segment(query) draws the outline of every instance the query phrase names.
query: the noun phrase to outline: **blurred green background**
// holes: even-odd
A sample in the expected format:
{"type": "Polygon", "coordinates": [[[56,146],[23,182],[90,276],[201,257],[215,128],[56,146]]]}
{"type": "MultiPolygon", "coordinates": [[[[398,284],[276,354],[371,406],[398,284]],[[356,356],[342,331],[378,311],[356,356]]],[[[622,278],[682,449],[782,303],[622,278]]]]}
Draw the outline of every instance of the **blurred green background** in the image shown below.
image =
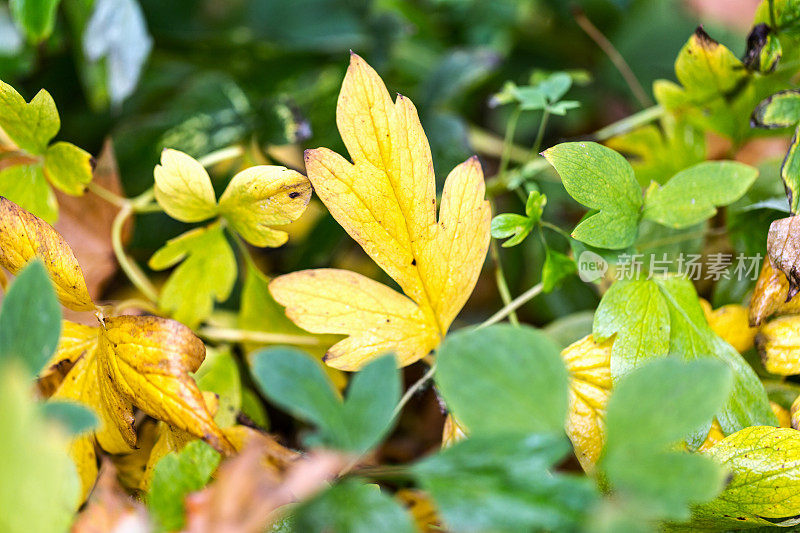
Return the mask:
{"type": "MultiPolygon", "coordinates": [[[[475,130],[502,139],[509,109],[488,105],[507,79],[525,85],[534,71],[579,69],[588,72],[587,82],[573,88],[568,97],[581,103],[580,109],[550,121],[542,147],[589,133],[642,108],[606,55],[576,23],[575,14],[582,11],[617,48],[647,91],[656,78],[674,79],[673,64],[677,52],[698,24],[738,54],[743,51],[745,31],[756,3],[747,1],[611,0],[293,0],[61,0],[52,33],[40,43],[31,43],[13,23],[8,4],[0,10],[0,77],[18,89],[29,100],[42,86],[52,93],[63,119],[59,136],[97,155],[106,136],[113,139],[125,193],[135,195],[152,185],[152,170],[163,147],[177,148],[197,157],[233,144],[243,144],[265,153],[277,146],[343,148],[334,122],[335,102],[351,49],[361,55],[382,75],[390,91],[403,93],[415,102],[432,147],[439,185],[450,168],[478,150],[488,177],[496,171],[498,152],[473,146],[475,130]]],[[[329,216],[320,217],[307,237],[283,249],[264,252],[273,272],[328,265],[352,251],[355,246],[329,216]]],[[[525,310],[528,320],[540,323],[596,304],[596,296],[591,289],[574,279],[525,310]]],[[[504,254],[505,268],[515,295],[539,280],[543,252],[537,238],[504,254]]],[[[164,241],[186,228],[162,214],[139,218],[130,250],[145,261],[164,241]]],[[[560,183],[541,184],[549,199],[544,218],[569,229],[581,215],[581,209],[564,194],[560,183]]],[[[489,314],[497,300],[492,278],[485,275],[468,313],[489,314]]],[[[524,114],[517,129],[516,144],[531,147],[540,117],[539,112],[524,114]]],[[[519,210],[516,198],[497,198],[497,208],[519,210]]]]}

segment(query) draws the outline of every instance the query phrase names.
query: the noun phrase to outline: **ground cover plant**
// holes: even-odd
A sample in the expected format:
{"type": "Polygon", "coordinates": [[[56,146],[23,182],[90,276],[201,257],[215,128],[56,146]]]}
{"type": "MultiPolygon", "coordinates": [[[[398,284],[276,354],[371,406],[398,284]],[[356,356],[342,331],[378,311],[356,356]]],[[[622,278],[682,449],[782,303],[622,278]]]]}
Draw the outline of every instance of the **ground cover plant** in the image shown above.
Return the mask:
{"type": "Polygon", "coordinates": [[[800,523],[800,123],[800,0],[731,3],[617,2],[552,3],[505,0],[488,9],[480,2],[225,2],[177,3],[166,28],[162,3],[121,0],[17,2],[0,11],[0,256],[0,531],[398,532],[794,530],[800,523]],[[636,44],[659,40],[676,43],[638,59],[636,44]],[[656,78],[666,57],[670,67],[646,90],[636,76],[656,78]],[[588,49],[598,51],[595,62],[580,60],[588,49]],[[583,38],[573,53],[566,40],[583,38]],[[692,31],[686,21],[708,20],[692,31]]]}

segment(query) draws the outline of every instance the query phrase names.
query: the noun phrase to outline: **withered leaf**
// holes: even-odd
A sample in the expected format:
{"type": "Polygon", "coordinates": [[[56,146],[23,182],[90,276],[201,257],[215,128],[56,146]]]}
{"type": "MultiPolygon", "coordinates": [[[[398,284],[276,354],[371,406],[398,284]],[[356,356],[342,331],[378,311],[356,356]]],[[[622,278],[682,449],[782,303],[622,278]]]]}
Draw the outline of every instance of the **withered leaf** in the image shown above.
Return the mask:
{"type": "Polygon", "coordinates": [[[749,306],[749,322],[751,326],[757,326],[774,314],[791,314],[800,313],[800,299],[788,300],[789,282],[785,274],[776,268],[767,259],[764,263],[755,287],[749,306]]]}

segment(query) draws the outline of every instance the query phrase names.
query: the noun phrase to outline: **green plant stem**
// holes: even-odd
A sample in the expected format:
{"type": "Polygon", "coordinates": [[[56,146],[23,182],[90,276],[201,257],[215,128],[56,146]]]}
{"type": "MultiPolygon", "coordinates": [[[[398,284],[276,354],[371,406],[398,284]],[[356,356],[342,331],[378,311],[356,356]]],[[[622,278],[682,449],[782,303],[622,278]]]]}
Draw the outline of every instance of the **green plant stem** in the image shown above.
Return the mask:
{"type": "Polygon", "coordinates": [[[521,109],[516,108],[512,113],[507,123],[499,168],[498,173],[498,177],[501,182],[504,182],[510,159],[511,147],[513,145],[514,137],[518,120],[521,114],[521,109]]]}
{"type": "Polygon", "coordinates": [[[770,21],[771,28],[775,35],[778,35],[779,31],[776,20],[774,6],[774,0],[768,0],[769,13],[770,21]]]}
{"type": "Polygon", "coordinates": [[[476,126],[470,126],[468,134],[469,143],[477,152],[499,158],[507,148],[509,159],[513,162],[521,164],[527,162],[529,158],[529,151],[523,147],[511,143],[507,146],[503,139],[493,133],[480,128],[476,126]]]}
{"type": "Polygon", "coordinates": [[[207,340],[214,342],[226,342],[241,343],[248,342],[262,344],[285,344],[307,346],[317,346],[321,343],[316,337],[303,335],[273,333],[258,331],[224,328],[206,326],[198,330],[198,335],[207,340]]]}
{"type": "Polygon", "coordinates": [[[621,135],[658,119],[666,112],[661,105],[654,105],[654,106],[644,109],[621,120],[604,127],[597,131],[589,137],[591,140],[602,141],[621,135]]]}
{"type": "Polygon", "coordinates": [[[541,293],[543,289],[543,284],[540,282],[526,291],[501,309],[485,321],[476,327],[476,329],[481,329],[499,322],[511,313],[541,293]]]}
{"type": "Polygon", "coordinates": [[[537,133],[535,141],[532,149],[531,156],[532,158],[537,156],[539,154],[543,140],[544,135],[550,114],[548,109],[544,109],[537,133]]]}
{"type": "Polygon", "coordinates": [[[129,200],[94,182],[90,182],[87,186],[87,189],[104,200],[120,208],[124,206],[129,200]]]}
{"type": "Polygon", "coordinates": [[[201,157],[197,161],[204,167],[209,167],[221,162],[241,156],[244,152],[244,148],[240,145],[233,145],[212,152],[201,157]]]}
{"type": "Polygon", "coordinates": [[[436,368],[436,362],[430,366],[430,367],[423,376],[422,376],[413,384],[412,384],[401,398],[393,411],[392,418],[397,417],[408,402],[421,388],[424,384],[434,376],[436,368]]]}
{"type": "MultiPolygon", "coordinates": [[[[490,252],[495,265],[495,279],[498,290],[504,305],[507,306],[512,300],[511,296],[503,270],[498,246],[496,240],[492,238],[490,245],[490,252]]],[[[519,320],[514,310],[509,315],[509,320],[514,326],[519,325],[519,320]]]]}
{"type": "Polygon", "coordinates": [[[118,262],[123,271],[136,288],[148,299],[153,302],[158,302],[158,292],[147,277],[135,262],[126,253],[122,241],[122,233],[125,222],[134,213],[133,202],[129,202],[122,207],[113,221],[111,231],[112,247],[118,262]]]}
{"type": "Polygon", "coordinates": [[[541,227],[549,229],[556,232],[569,241],[571,240],[571,235],[567,232],[561,228],[549,222],[540,219],[539,223],[541,227]]]}

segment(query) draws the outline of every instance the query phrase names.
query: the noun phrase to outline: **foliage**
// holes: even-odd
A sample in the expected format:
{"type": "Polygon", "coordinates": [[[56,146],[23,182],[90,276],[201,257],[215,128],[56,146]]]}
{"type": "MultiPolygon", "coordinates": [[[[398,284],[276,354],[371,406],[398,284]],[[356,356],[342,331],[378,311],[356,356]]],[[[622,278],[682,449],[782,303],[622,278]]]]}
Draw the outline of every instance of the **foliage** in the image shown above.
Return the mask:
{"type": "Polygon", "coordinates": [[[800,227],[798,222],[800,95],[795,87],[800,57],[800,1],[764,0],[756,10],[747,36],[715,16],[691,33],[684,3],[584,0],[576,11],[550,1],[452,2],[251,1],[193,4],[129,0],[13,0],[0,13],[0,323],[0,510],[1,531],[367,531],[677,531],[794,528],[798,523],[800,396],[800,227]],[[600,45],[596,58],[584,59],[592,40],[600,45]],[[636,76],[652,83],[653,103],[636,76]],[[628,84],[636,104],[622,91],[618,76],[628,84]],[[676,81],[654,78],[671,67],[676,81]]]}

